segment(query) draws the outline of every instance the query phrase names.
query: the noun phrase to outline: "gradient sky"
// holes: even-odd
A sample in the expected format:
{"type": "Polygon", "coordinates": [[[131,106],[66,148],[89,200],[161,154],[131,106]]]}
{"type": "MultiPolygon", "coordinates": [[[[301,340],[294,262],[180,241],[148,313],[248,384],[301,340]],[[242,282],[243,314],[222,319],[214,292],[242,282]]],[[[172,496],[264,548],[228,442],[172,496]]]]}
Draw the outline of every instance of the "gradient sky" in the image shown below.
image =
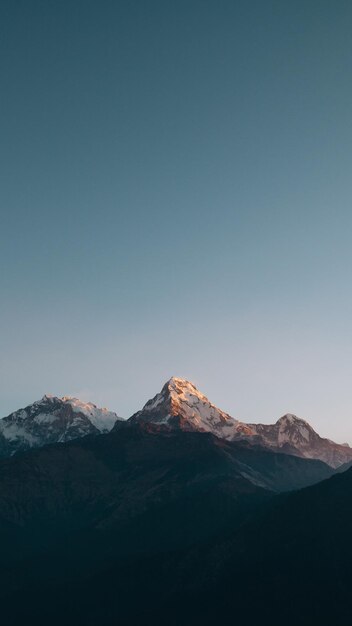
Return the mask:
{"type": "Polygon", "coordinates": [[[352,138],[352,6],[350,1],[176,0],[2,0],[0,4],[1,164],[0,201],[0,374],[1,380],[0,415],[4,415],[41,397],[45,393],[79,396],[128,416],[136,410],[172,375],[190,378],[216,404],[240,420],[272,422],[288,411],[307,419],[322,435],[352,443],[352,298],[351,285],[352,251],[351,158],[352,138]]]}

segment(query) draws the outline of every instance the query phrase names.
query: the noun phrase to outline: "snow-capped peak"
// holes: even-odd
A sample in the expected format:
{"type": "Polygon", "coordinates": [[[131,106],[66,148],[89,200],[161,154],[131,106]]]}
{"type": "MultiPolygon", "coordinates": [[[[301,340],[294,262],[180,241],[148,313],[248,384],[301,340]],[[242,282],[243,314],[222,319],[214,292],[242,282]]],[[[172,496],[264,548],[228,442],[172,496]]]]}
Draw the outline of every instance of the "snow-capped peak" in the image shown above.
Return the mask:
{"type": "Polygon", "coordinates": [[[234,421],[230,416],[219,409],[209,401],[207,397],[198,390],[195,385],[188,380],[176,377],[172,377],[165,385],[169,394],[171,401],[171,414],[174,415],[180,410],[188,416],[193,418],[196,422],[205,419],[212,418],[215,414],[221,418],[225,422],[229,420],[234,421]]]}
{"type": "Polygon", "coordinates": [[[293,414],[289,413],[287,413],[281,417],[277,420],[277,424],[286,423],[294,424],[298,424],[300,423],[309,426],[308,422],[307,422],[301,418],[300,418],[293,414]]]}
{"type": "MultiPolygon", "coordinates": [[[[107,432],[112,429],[116,421],[120,419],[116,413],[112,412],[105,408],[99,408],[94,404],[90,402],[84,402],[77,398],[72,396],[67,396],[59,397],[52,394],[46,393],[40,400],[36,401],[26,409],[31,415],[40,408],[45,413],[50,413],[58,407],[62,405],[71,407],[73,412],[82,414],[88,418],[95,428],[102,432],[107,432]]],[[[22,411],[21,415],[25,417],[27,415],[22,411]]]]}
{"type": "Polygon", "coordinates": [[[41,399],[24,408],[17,411],[0,420],[0,456],[10,456],[16,452],[26,450],[33,447],[40,447],[48,443],[58,443],[85,436],[109,432],[120,418],[116,414],[105,409],[101,409],[90,403],[83,402],[76,398],[66,396],[59,398],[51,394],[45,394],[41,399]]]}
{"type": "Polygon", "coordinates": [[[307,445],[311,438],[315,436],[316,434],[310,425],[305,421],[292,414],[286,414],[277,421],[278,431],[278,441],[281,445],[285,443],[305,445],[307,445]]]}
{"type": "Polygon", "coordinates": [[[194,384],[187,380],[173,376],[163,387],[160,393],[146,403],[142,410],[131,417],[131,422],[149,422],[168,425],[169,427],[210,432],[222,438],[229,439],[234,437],[238,421],[219,409],[209,401],[207,397],[198,390],[194,384]]]}
{"type": "Polygon", "coordinates": [[[39,400],[34,402],[33,404],[35,405],[45,403],[51,403],[60,399],[58,397],[53,395],[54,394],[47,393],[43,395],[43,397],[39,400]]]}
{"type": "Polygon", "coordinates": [[[352,453],[350,449],[323,438],[317,433],[307,421],[293,414],[289,413],[284,415],[273,425],[257,424],[251,424],[251,427],[255,433],[260,444],[266,447],[282,450],[288,453],[306,457],[319,459],[334,467],[337,467],[351,459],[352,453]]]}

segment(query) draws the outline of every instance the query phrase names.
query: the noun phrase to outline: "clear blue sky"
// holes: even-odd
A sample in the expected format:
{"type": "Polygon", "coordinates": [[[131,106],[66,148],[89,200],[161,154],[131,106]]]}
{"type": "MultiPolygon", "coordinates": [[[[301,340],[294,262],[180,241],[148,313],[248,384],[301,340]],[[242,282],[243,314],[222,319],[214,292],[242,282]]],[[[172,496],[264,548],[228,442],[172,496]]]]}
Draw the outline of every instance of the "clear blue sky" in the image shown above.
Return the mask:
{"type": "Polygon", "coordinates": [[[352,299],[351,286],[352,6],[350,1],[122,0],[1,0],[0,11],[1,142],[0,227],[0,336],[1,416],[48,393],[79,395],[127,416],[139,408],[172,374],[189,378],[219,406],[242,420],[272,422],[289,410],[309,420],[323,435],[352,442],[352,299]]]}

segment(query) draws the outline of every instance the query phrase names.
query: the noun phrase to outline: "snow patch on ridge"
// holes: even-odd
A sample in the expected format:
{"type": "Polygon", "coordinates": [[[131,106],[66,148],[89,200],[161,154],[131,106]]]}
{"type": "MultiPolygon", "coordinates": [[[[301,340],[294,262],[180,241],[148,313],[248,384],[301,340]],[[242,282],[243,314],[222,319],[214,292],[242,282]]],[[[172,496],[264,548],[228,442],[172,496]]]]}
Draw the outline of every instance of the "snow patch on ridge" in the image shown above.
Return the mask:
{"type": "Polygon", "coordinates": [[[70,405],[75,413],[81,413],[86,416],[95,427],[102,432],[109,432],[115,424],[117,420],[120,420],[116,413],[108,411],[108,409],[104,408],[100,409],[94,404],[89,402],[85,403],[76,398],[69,396],[63,396],[62,401],[70,405]]]}

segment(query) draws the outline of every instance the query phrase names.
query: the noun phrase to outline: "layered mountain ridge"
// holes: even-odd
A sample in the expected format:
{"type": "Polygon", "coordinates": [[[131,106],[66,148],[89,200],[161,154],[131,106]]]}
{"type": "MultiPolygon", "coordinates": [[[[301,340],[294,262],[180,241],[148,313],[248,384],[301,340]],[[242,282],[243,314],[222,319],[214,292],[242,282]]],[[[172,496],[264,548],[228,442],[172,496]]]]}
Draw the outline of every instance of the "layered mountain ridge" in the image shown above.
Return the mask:
{"type": "Polygon", "coordinates": [[[346,444],[337,444],[329,439],[323,438],[304,420],[292,414],[286,414],[271,425],[252,423],[248,424],[234,418],[211,403],[205,395],[199,391],[193,383],[181,378],[173,377],[163,385],[163,389],[145,404],[143,408],[126,421],[106,409],[97,408],[94,404],[82,402],[78,399],[67,396],[62,398],[46,395],[39,401],[0,420],[0,457],[10,456],[16,452],[23,451],[33,447],[40,447],[49,443],[58,443],[81,437],[109,432],[112,428],[119,429],[122,425],[150,424],[174,430],[207,432],[227,441],[245,440],[249,445],[260,446],[274,451],[323,461],[335,469],[352,461],[352,449],[346,444]]]}
{"type": "MultiPolygon", "coordinates": [[[[32,555],[69,533],[88,533],[97,540],[97,534],[107,533],[109,554],[111,533],[119,554],[131,551],[160,550],[161,543],[175,549],[210,537],[216,532],[226,532],[238,526],[253,511],[279,493],[296,490],[330,478],[335,472],[321,461],[300,458],[250,446],[243,442],[224,440],[207,433],[174,430],[139,423],[98,436],[80,438],[32,450],[0,460],[0,535],[4,541],[0,558],[0,602],[1,598],[1,566],[18,559],[22,560],[25,552],[32,555]]],[[[89,541],[89,562],[94,549],[89,541]]]]}
{"type": "MultiPolygon", "coordinates": [[[[223,584],[221,578],[231,555],[237,563],[238,533],[252,521],[276,508],[275,503],[280,493],[304,488],[330,478],[335,473],[323,462],[275,452],[240,441],[227,441],[208,433],[193,432],[140,422],[107,433],[32,450],[0,461],[0,534],[2,541],[0,560],[0,597],[3,619],[14,626],[27,622],[38,624],[70,624],[104,625],[165,624],[165,615],[173,616],[176,605],[181,611],[171,625],[208,623],[196,619],[197,613],[189,615],[184,597],[185,592],[194,598],[194,586],[205,593],[205,599],[222,593],[223,584]],[[136,583],[140,589],[136,601],[136,583]],[[217,585],[213,595],[214,579],[217,585]]],[[[237,591],[238,580],[229,594],[236,594],[236,624],[239,611],[246,610],[237,591]]],[[[246,566],[246,556],[239,547],[239,557],[246,566]]],[[[257,588],[255,577],[250,589],[257,588]]]]}

